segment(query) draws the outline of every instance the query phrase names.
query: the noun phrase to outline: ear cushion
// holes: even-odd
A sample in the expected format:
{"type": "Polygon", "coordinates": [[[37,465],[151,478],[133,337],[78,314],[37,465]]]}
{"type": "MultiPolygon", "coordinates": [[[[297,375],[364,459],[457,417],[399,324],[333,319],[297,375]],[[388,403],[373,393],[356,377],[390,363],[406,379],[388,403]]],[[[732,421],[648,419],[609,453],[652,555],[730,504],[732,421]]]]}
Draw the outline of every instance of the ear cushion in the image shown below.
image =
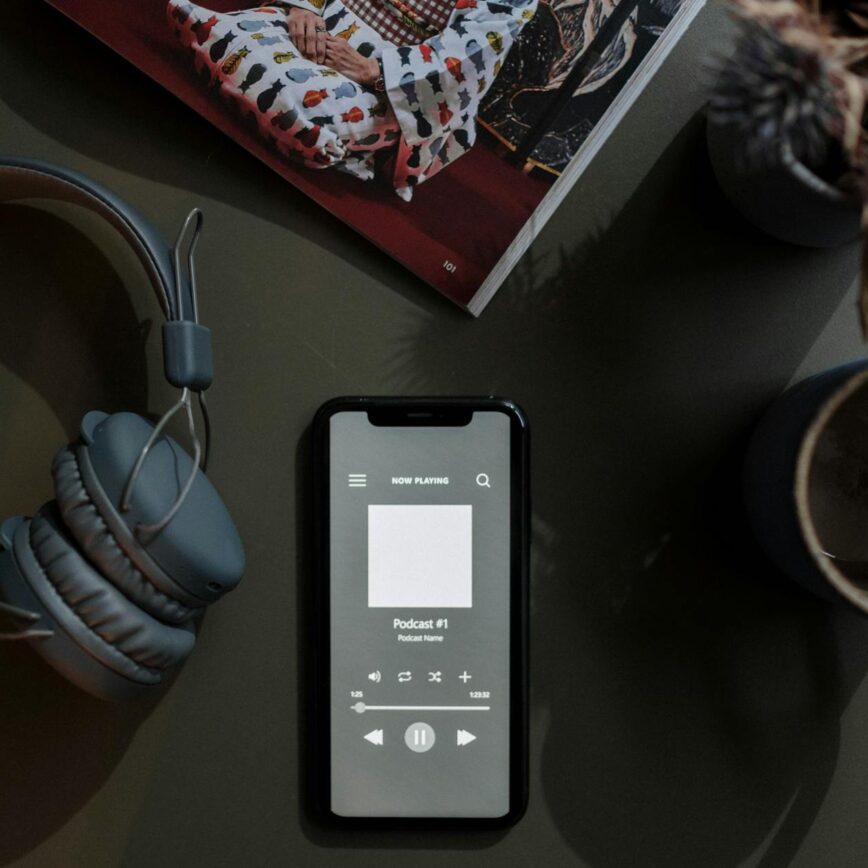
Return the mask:
{"type": "Polygon", "coordinates": [[[75,451],[72,446],[67,446],[56,455],[52,467],[57,502],[63,521],[90,562],[132,601],[144,610],[162,621],[172,624],[182,624],[199,614],[203,609],[184,605],[165,591],[170,582],[148,558],[141,558],[139,564],[134,564],[103,518],[84,485],[75,451]]]}
{"type": "Polygon", "coordinates": [[[163,624],[138,608],[97,572],[77,550],[64,532],[56,505],[52,502],[43,507],[29,525],[28,542],[36,564],[53,591],[74,614],[84,627],[120,653],[123,659],[152,670],[163,671],[181,663],[192,650],[196,638],[191,627],[175,627],[163,624]]]}
{"type": "Polygon", "coordinates": [[[3,540],[0,527],[0,600],[39,616],[32,626],[36,629],[49,632],[50,636],[31,639],[29,643],[33,650],[66,679],[97,698],[114,701],[139,699],[159,688],[166,679],[165,673],[139,666],[85,627],[51,587],[32,555],[29,545],[29,520],[22,520],[11,536],[3,540]],[[25,564],[30,564],[27,578],[25,574],[25,564]],[[46,605],[45,598],[51,601],[53,609],[46,605]]]}

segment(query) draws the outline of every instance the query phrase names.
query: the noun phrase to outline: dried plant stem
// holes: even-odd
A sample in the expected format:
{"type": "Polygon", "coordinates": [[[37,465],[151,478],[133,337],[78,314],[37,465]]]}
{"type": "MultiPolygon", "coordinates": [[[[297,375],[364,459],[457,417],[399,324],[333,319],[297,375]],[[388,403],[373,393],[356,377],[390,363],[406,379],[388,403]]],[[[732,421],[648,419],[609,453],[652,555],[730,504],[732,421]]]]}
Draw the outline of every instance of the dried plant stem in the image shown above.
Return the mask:
{"type": "MultiPolygon", "coordinates": [[[[863,233],[863,245],[861,261],[860,290],[857,305],[859,318],[863,339],[868,341],[868,240],[863,233]]],[[[862,222],[863,228],[868,233],[868,203],[863,207],[862,222]]]]}
{"type": "Polygon", "coordinates": [[[844,127],[842,140],[845,152],[849,154],[856,154],[862,134],[862,119],[865,106],[865,87],[863,81],[855,75],[847,74],[841,77],[840,84],[846,96],[847,111],[843,113],[844,127]]]}

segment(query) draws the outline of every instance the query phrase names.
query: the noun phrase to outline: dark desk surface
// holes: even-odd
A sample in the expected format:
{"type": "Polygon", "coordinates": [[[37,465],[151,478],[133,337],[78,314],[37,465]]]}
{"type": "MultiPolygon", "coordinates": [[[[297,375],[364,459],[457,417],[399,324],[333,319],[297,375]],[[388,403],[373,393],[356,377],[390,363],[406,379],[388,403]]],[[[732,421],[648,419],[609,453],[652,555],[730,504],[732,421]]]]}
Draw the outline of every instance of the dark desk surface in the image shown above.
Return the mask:
{"type": "MultiPolygon", "coordinates": [[[[159,705],[132,708],[101,705],[66,686],[23,647],[0,647],[0,864],[72,866],[340,864],[674,866],[865,865],[868,850],[868,693],[860,688],[868,663],[868,624],[853,614],[821,604],[781,584],[757,556],[741,524],[736,488],[739,448],[760,411],[790,380],[861,353],[853,307],[858,250],[810,251],[776,244],[740,222],[713,184],[703,146],[701,63],[726,37],[719,8],[705,11],[479,321],[471,320],[293,190],[169,96],[40,3],[5,9],[0,42],[0,148],[69,164],[116,188],[171,236],[193,203],[208,212],[200,260],[203,310],[216,335],[219,378],[211,397],[217,432],[213,472],[246,537],[250,565],[243,587],[209,613],[194,657],[159,705]],[[531,801],[526,818],[506,835],[362,835],[325,832],[304,819],[299,796],[305,753],[299,704],[310,558],[305,430],[317,405],[338,393],[490,393],[509,395],[525,406],[533,425],[533,521],[531,801]]],[[[0,515],[33,510],[50,495],[48,464],[86,406],[160,412],[169,396],[160,381],[155,307],[126,251],[91,221],[19,205],[0,207],[3,277],[0,329],[0,515]]]]}

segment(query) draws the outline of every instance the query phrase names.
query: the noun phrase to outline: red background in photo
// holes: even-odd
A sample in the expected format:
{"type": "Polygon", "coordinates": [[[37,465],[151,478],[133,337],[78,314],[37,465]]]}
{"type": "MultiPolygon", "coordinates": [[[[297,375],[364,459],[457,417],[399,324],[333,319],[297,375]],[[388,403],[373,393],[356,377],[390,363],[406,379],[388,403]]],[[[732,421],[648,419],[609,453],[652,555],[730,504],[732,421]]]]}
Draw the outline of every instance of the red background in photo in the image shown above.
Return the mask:
{"type": "MultiPolygon", "coordinates": [[[[164,0],[47,0],[169,90],[309,196],[459,304],[467,304],[551,186],[544,181],[527,175],[495,154],[482,138],[471,150],[414,191],[413,201],[404,204],[385,181],[363,182],[332,169],[316,170],[292,166],[263,143],[220,98],[206,93],[194,76],[191,58],[176,43],[167,21],[164,0]],[[455,264],[452,273],[443,267],[446,261],[455,264]]],[[[242,0],[207,0],[200,5],[222,12],[255,7],[256,3],[242,0]]]]}

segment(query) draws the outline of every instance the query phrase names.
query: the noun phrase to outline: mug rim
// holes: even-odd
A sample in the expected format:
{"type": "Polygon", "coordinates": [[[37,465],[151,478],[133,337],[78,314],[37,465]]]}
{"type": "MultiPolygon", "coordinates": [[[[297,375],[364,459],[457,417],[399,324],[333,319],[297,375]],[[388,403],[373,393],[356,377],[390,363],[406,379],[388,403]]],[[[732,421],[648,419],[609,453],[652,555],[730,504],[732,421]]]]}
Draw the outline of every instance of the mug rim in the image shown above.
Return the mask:
{"type": "Polygon", "coordinates": [[[833,416],[853,394],[868,383],[868,367],[854,373],[846,380],[823,402],[806,429],[797,453],[793,489],[797,521],[809,555],[822,576],[834,590],[862,612],[868,614],[868,589],[861,589],[838,568],[831,557],[825,552],[811,514],[809,502],[809,485],[811,468],[819,440],[833,416]]]}

